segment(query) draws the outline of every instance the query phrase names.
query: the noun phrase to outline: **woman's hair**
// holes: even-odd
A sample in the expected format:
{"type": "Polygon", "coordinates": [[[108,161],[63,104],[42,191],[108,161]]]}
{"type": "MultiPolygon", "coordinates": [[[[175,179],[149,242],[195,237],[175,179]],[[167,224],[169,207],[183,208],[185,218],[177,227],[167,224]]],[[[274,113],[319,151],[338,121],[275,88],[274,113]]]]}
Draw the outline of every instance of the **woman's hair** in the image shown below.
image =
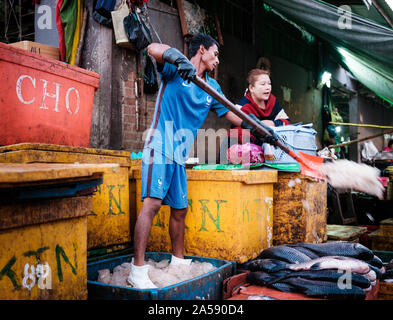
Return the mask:
{"type": "Polygon", "coordinates": [[[247,77],[247,81],[249,85],[254,85],[257,77],[260,75],[265,74],[269,76],[270,78],[270,71],[271,65],[269,59],[263,57],[259,59],[257,64],[257,68],[253,69],[249,72],[247,77]]]}
{"type": "Polygon", "coordinates": [[[393,139],[390,139],[388,143],[389,148],[392,144],[393,146],[393,139]]]}
{"type": "Polygon", "coordinates": [[[196,55],[197,52],[200,47],[200,44],[204,46],[207,51],[210,47],[215,44],[219,50],[220,47],[217,41],[213,39],[210,35],[204,34],[201,33],[196,35],[190,40],[189,47],[189,57],[191,58],[196,55]]]}
{"type": "Polygon", "coordinates": [[[261,69],[253,69],[248,73],[247,80],[248,84],[250,85],[254,85],[257,77],[263,74],[270,76],[270,71],[261,69]]]}

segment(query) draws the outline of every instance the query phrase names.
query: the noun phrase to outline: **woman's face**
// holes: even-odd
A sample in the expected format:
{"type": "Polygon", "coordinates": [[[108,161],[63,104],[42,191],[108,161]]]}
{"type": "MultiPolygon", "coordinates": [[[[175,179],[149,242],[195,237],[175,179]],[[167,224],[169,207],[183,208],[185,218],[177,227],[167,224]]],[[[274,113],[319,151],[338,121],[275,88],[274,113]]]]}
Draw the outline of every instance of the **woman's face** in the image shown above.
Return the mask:
{"type": "Polygon", "coordinates": [[[207,51],[204,47],[204,51],[202,55],[202,60],[206,67],[206,68],[209,72],[215,69],[219,63],[218,54],[219,56],[219,51],[217,45],[213,44],[213,46],[212,44],[208,50],[207,51]]]}
{"type": "Polygon", "coordinates": [[[268,100],[269,97],[271,93],[271,89],[272,89],[270,77],[266,74],[261,74],[255,78],[255,80],[254,84],[249,84],[249,89],[254,99],[255,100],[264,101],[268,100]]]}

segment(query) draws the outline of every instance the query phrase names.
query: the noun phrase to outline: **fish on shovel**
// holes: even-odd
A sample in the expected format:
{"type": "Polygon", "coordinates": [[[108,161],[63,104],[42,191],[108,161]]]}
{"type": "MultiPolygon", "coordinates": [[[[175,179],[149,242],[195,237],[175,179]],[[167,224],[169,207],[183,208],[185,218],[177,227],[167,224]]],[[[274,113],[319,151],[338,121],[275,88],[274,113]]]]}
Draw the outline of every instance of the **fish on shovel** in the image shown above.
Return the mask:
{"type": "Polygon", "coordinates": [[[265,125],[255,117],[246,114],[237,107],[223,95],[218,92],[198,76],[191,81],[203,90],[226,107],[241,119],[256,130],[269,143],[279,148],[297,161],[300,165],[301,173],[313,178],[326,180],[332,187],[350,188],[377,196],[379,199],[383,199],[384,189],[382,183],[378,180],[380,173],[379,169],[363,164],[359,164],[352,161],[342,160],[332,161],[328,163],[326,159],[299,151],[295,153],[284,140],[279,137],[271,128],[265,125]]]}

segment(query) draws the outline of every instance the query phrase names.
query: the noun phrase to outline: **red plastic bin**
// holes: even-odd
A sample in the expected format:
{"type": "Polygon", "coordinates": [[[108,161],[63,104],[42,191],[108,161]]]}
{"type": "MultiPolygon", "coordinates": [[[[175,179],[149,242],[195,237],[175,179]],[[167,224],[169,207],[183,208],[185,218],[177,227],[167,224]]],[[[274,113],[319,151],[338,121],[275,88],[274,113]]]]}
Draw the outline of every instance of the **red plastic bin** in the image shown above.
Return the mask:
{"type": "Polygon", "coordinates": [[[91,122],[93,109],[94,93],[99,85],[99,74],[21,49],[5,44],[0,42],[0,104],[0,145],[6,145],[29,142],[55,144],[79,147],[89,147],[90,142],[91,122]]]}

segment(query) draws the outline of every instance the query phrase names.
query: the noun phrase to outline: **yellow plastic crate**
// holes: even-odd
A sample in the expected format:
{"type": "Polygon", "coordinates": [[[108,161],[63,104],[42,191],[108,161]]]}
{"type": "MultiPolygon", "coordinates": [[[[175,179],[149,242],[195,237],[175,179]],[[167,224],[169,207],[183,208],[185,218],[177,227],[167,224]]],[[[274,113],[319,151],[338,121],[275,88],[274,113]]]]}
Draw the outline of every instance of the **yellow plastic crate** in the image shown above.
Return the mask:
{"type": "Polygon", "coordinates": [[[48,299],[52,300],[87,299],[87,215],[92,209],[92,194],[108,165],[38,164],[0,164],[0,300],[27,300],[48,299]],[[76,191],[71,195],[65,191],[66,182],[71,187],[84,185],[78,190],[83,191],[83,196],[76,191]],[[13,196],[24,197],[21,201],[13,196]],[[54,192],[48,196],[49,191],[54,192]]]}
{"type": "Polygon", "coordinates": [[[88,249],[101,248],[131,242],[131,226],[129,192],[129,185],[130,153],[125,151],[108,150],[33,143],[24,143],[0,147],[0,163],[115,163],[120,165],[116,168],[107,168],[104,173],[103,180],[103,184],[99,186],[98,191],[93,197],[92,209],[88,216],[88,228],[87,232],[88,245],[88,249]]]}
{"type": "Polygon", "coordinates": [[[386,230],[381,228],[369,234],[369,236],[371,243],[371,250],[389,251],[393,251],[393,235],[391,231],[390,230],[386,230]]]}
{"type": "Polygon", "coordinates": [[[387,189],[386,198],[388,200],[393,200],[393,166],[389,166],[387,169],[388,173],[389,173],[389,177],[387,189]]]}
{"type": "MultiPolygon", "coordinates": [[[[187,170],[188,195],[189,209],[185,223],[185,254],[237,261],[242,263],[256,257],[264,249],[272,246],[273,236],[273,185],[277,180],[277,171],[199,171],[187,170]]],[[[169,234],[169,224],[170,210],[169,206],[163,206],[154,219],[148,243],[147,250],[155,252],[171,252],[171,246],[169,234]]],[[[136,169],[133,174],[136,181],[136,207],[138,215],[142,207],[141,197],[141,169],[136,169]]]]}
{"type": "Polygon", "coordinates": [[[274,208],[273,231],[273,242],[275,246],[291,243],[301,242],[316,243],[325,242],[327,239],[326,225],[327,227],[327,183],[311,179],[299,173],[278,172],[278,182],[274,188],[274,208]]]}

